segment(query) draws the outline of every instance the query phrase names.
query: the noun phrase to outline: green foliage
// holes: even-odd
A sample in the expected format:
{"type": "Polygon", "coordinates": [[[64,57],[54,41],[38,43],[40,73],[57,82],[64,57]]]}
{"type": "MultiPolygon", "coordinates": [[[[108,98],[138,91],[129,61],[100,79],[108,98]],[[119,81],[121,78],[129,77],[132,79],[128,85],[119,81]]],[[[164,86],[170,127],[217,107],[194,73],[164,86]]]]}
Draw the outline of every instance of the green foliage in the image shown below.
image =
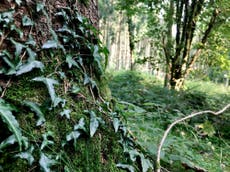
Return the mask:
{"type": "Polygon", "coordinates": [[[17,121],[12,113],[12,111],[13,111],[17,110],[12,106],[11,105],[6,103],[3,99],[0,99],[0,115],[3,122],[6,123],[8,128],[14,135],[14,137],[13,136],[10,136],[5,142],[1,144],[1,148],[3,148],[8,145],[11,144],[12,144],[15,142],[14,139],[15,136],[15,138],[19,145],[19,149],[21,152],[23,144],[23,143],[25,140],[25,138],[23,138],[20,127],[18,121],[17,121]]]}
{"type": "Polygon", "coordinates": [[[57,96],[55,92],[54,85],[58,85],[59,84],[58,81],[55,80],[51,78],[39,77],[37,77],[32,80],[34,81],[43,82],[46,86],[47,88],[51,99],[54,107],[55,107],[62,101],[63,101],[62,99],[57,96]]]}
{"type": "Polygon", "coordinates": [[[15,157],[18,157],[22,159],[26,159],[28,161],[29,165],[33,165],[32,164],[34,161],[35,160],[32,154],[34,150],[34,148],[32,145],[27,151],[23,152],[21,152],[15,155],[15,157]]]}
{"type": "Polygon", "coordinates": [[[44,115],[40,108],[36,103],[29,101],[24,101],[23,103],[27,106],[34,112],[35,112],[38,117],[38,119],[36,125],[39,126],[43,124],[46,120],[45,121],[44,115]]]}
{"type": "Polygon", "coordinates": [[[54,160],[50,158],[46,155],[43,153],[42,153],[40,158],[39,163],[41,167],[41,169],[45,172],[50,172],[51,171],[50,167],[54,166],[57,162],[54,160]]]}
{"type": "MultiPolygon", "coordinates": [[[[229,103],[230,97],[229,92],[229,88],[209,82],[203,82],[191,81],[186,84],[187,89],[178,93],[162,88],[162,82],[152,76],[135,72],[119,72],[114,74],[110,83],[110,87],[115,98],[118,98],[116,109],[123,112],[123,116],[127,121],[128,130],[133,133],[135,139],[153,159],[155,158],[159,141],[162,137],[164,131],[170,123],[193,112],[210,109],[216,112],[222,106],[229,103]]],[[[228,111],[222,115],[217,117],[206,115],[189,120],[175,127],[167,139],[164,145],[161,157],[164,166],[171,171],[186,171],[182,164],[186,164],[192,168],[201,167],[211,172],[222,171],[228,171],[230,167],[229,159],[230,155],[228,151],[230,145],[228,127],[229,129],[229,113],[228,111]],[[221,164],[219,161],[221,158],[221,164]]],[[[133,151],[128,151],[132,160],[137,154],[133,151]]]]}

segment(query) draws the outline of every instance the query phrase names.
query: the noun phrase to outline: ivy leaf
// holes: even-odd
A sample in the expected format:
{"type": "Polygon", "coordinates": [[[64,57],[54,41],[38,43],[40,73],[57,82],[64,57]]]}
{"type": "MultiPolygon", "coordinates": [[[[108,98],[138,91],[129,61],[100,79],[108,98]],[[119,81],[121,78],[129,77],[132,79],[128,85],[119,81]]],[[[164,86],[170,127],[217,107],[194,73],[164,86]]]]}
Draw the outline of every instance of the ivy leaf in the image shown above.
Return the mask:
{"type": "Polygon", "coordinates": [[[113,125],[115,132],[117,132],[119,128],[120,124],[120,120],[118,118],[114,118],[113,121],[113,125]]]}
{"type": "Polygon", "coordinates": [[[121,168],[129,171],[130,172],[134,172],[135,171],[134,167],[130,165],[124,164],[118,163],[120,164],[115,165],[119,168],[121,168]]]}
{"type": "Polygon", "coordinates": [[[26,43],[26,45],[32,45],[34,48],[36,46],[36,42],[30,34],[28,40],[26,43]]]}
{"type": "Polygon", "coordinates": [[[139,156],[139,152],[137,150],[133,149],[134,150],[129,150],[128,153],[130,157],[130,158],[133,162],[136,161],[136,157],[139,156]]]}
{"type": "Polygon", "coordinates": [[[24,45],[20,43],[15,41],[11,38],[12,39],[10,39],[13,44],[14,44],[16,49],[15,54],[16,57],[19,57],[21,53],[23,48],[25,48],[25,45],[24,45]]]}
{"type": "Polygon", "coordinates": [[[50,96],[53,103],[55,103],[56,95],[54,87],[54,85],[58,85],[59,84],[58,81],[55,80],[51,78],[39,77],[37,77],[31,80],[35,81],[42,82],[46,85],[50,96]]]}
{"type": "Polygon", "coordinates": [[[7,146],[12,145],[17,142],[15,135],[12,135],[8,137],[8,138],[1,142],[0,147],[0,152],[2,152],[2,149],[6,148],[7,146]]]}
{"type": "Polygon", "coordinates": [[[7,56],[3,56],[3,59],[4,61],[10,68],[15,70],[16,68],[16,66],[9,60],[7,56]]]}
{"type": "Polygon", "coordinates": [[[41,153],[41,156],[39,162],[40,166],[44,172],[50,172],[51,171],[50,167],[51,167],[57,163],[55,160],[51,159],[43,153],[41,153]]]}
{"type": "Polygon", "coordinates": [[[54,108],[55,107],[60,103],[62,102],[62,107],[66,106],[65,105],[65,99],[63,99],[59,97],[55,97],[55,99],[53,103],[54,108]]]}
{"type": "Polygon", "coordinates": [[[81,134],[81,132],[77,131],[72,131],[71,133],[66,136],[66,140],[69,141],[74,140],[75,143],[76,141],[79,137],[81,134]]]}
{"type": "Polygon", "coordinates": [[[85,85],[90,84],[92,87],[93,88],[97,87],[97,85],[95,81],[90,78],[87,74],[84,74],[84,79],[83,84],[85,85]]]}
{"type": "Polygon", "coordinates": [[[90,136],[93,137],[96,131],[99,126],[99,121],[96,115],[93,111],[90,111],[90,136]]]}
{"type": "Polygon", "coordinates": [[[22,30],[17,27],[16,25],[12,24],[10,25],[10,29],[11,31],[15,31],[20,35],[18,36],[22,39],[23,38],[23,34],[22,30]]]}
{"type": "Polygon", "coordinates": [[[58,42],[55,40],[48,40],[47,42],[43,44],[42,49],[49,49],[54,48],[58,48],[58,42]]]}
{"type": "Polygon", "coordinates": [[[46,133],[42,134],[43,140],[42,145],[41,143],[41,148],[39,149],[43,150],[46,146],[51,145],[55,144],[54,143],[53,141],[48,138],[51,137],[53,138],[54,136],[53,137],[54,133],[50,131],[49,131],[46,133]]]}
{"type": "Polygon", "coordinates": [[[20,0],[15,0],[16,4],[19,5],[23,2],[20,0]]]}
{"type": "Polygon", "coordinates": [[[29,165],[32,165],[33,161],[34,163],[34,158],[32,154],[34,150],[34,148],[32,145],[31,147],[28,151],[19,153],[14,156],[17,157],[18,157],[22,159],[26,159],[28,161],[29,165]]]}
{"type": "Polygon", "coordinates": [[[44,9],[44,4],[39,2],[38,4],[37,2],[36,11],[39,12],[44,9]]]}
{"type": "Polygon", "coordinates": [[[25,16],[27,15],[23,16],[22,21],[22,25],[25,26],[33,26],[34,22],[27,16],[25,16]]]}
{"type": "Polygon", "coordinates": [[[78,12],[77,14],[77,18],[79,22],[83,23],[83,19],[82,14],[81,16],[78,12]]]}
{"type": "Polygon", "coordinates": [[[81,118],[78,123],[78,125],[77,123],[74,127],[74,131],[73,131],[69,134],[66,136],[66,140],[69,141],[74,140],[75,143],[76,141],[82,133],[81,131],[87,132],[86,131],[85,125],[84,118],[81,118]]]}
{"type": "Polygon", "coordinates": [[[81,118],[79,121],[79,123],[74,126],[74,130],[81,130],[85,132],[86,132],[85,124],[84,119],[85,118],[81,118]]]}
{"type": "Polygon", "coordinates": [[[78,94],[76,93],[80,92],[80,88],[78,86],[74,85],[73,86],[71,90],[71,93],[78,94]]]}
{"type": "Polygon", "coordinates": [[[21,65],[17,71],[16,72],[16,76],[26,73],[31,71],[35,68],[40,68],[38,69],[43,70],[44,66],[42,62],[38,61],[35,60],[35,61],[28,62],[27,64],[21,65]]]}
{"type": "Polygon", "coordinates": [[[5,102],[3,99],[0,99],[0,115],[3,121],[3,122],[7,124],[9,130],[14,134],[17,141],[18,142],[20,151],[21,151],[22,147],[23,139],[21,131],[19,125],[18,121],[16,120],[12,113],[12,110],[16,110],[13,107],[6,103],[5,102]]]}
{"type": "Polygon", "coordinates": [[[140,154],[141,164],[142,168],[142,172],[147,172],[149,168],[152,169],[153,169],[153,167],[150,161],[148,160],[150,159],[146,159],[143,154],[140,154]]]}
{"type": "Polygon", "coordinates": [[[38,120],[36,124],[36,126],[40,126],[41,125],[46,121],[44,117],[44,115],[40,109],[40,108],[36,103],[29,101],[24,101],[23,103],[27,106],[34,112],[35,112],[39,119],[38,120]]]}
{"type": "Polygon", "coordinates": [[[71,111],[72,110],[66,109],[60,113],[61,116],[63,116],[61,117],[66,116],[67,119],[70,119],[70,115],[71,111]]]}
{"type": "Polygon", "coordinates": [[[96,45],[95,44],[93,51],[93,55],[94,59],[98,66],[101,72],[102,71],[103,71],[102,67],[101,66],[101,62],[102,58],[100,54],[99,53],[99,47],[96,45]]]}
{"type": "Polygon", "coordinates": [[[66,62],[68,63],[68,67],[71,68],[73,66],[75,66],[79,68],[78,63],[77,65],[76,61],[74,61],[71,55],[67,55],[66,58],[66,62]]]}
{"type": "Polygon", "coordinates": [[[35,58],[37,55],[32,49],[28,48],[26,48],[27,52],[29,56],[28,61],[35,61],[35,58]]]}

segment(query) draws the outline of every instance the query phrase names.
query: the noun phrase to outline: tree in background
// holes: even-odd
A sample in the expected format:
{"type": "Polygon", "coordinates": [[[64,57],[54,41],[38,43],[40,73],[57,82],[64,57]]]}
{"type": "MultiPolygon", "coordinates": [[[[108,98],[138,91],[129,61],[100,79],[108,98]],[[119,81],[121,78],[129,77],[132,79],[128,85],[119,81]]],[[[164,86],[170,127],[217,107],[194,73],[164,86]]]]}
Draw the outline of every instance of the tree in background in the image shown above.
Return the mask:
{"type": "Polygon", "coordinates": [[[164,53],[165,63],[165,80],[164,85],[167,87],[178,90],[183,86],[185,78],[193,68],[195,62],[200,56],[202,48],[204,49],[212,30],[217,29],[227,18],[229,3],[226,1],[205,1],[203,0],[199,1],[195,0],[189,1],[183,1],[177,0],[175,1],[151,1],[151,9],[155,13],[152,15],[158,16],[158,20],[151,21],[149,27],[151,32],[150,33],[155,39],[157,42],[157,46],[162,49],[164,53]]]}
{"type": "MultiPolygon", "coordinates": [[[[118,0],[114,2],[117,4],[118,10],[124,11],[126,15],[129,34],[129,42],[130,56],[133,60],[133,54],[139,56],[141,53],[144,58],[141,62],[147,62],[155,65],[164,59],[164,69],[159,69],[165,71],[165,79],[164,86],[173,89],[179,90],[183,86],[185,79],[193,68],[195,63],[201,56],[202,51],[206,46],[212,33],[212,31],[217,32],[219,28],[226,27],[228,26],[222,24],[228,19],[229,13],[229,2],[225,0],[210,0],[206,1],[202,0],[201,1],[195,0],[190,1],[188,0],[183,1],[177,0],[171,1],[163,0],[165,1],[147,0],[131,1],[127,0],[123,1],[118,0]],[[145,56],[143,50],[137,53],[141,42],[146,47],[150,45],[151,49],[151,52],[149,56],[145,56]],[[142,22],[138,23],[136,19],[142,17],[142,22]],[[143,26],[148,22],[148,27],[143,26]],[[141,33],[145,35],[140,38],[141,33]],[[148,42],[144,41],[147,37],[148,42]]],[[[208,46],[210,49],[214,47],[208,46]]],[[[217,59],[217,55],[216,57],[211,59],[217,59]]],[[[156,65],[161,67],[161,65],[156,65]]]]}
{"type": "Polygon", "coordinates": [[[206,46],[201,54],[202,58],[198,59],[197,63],[195,64],[195,68],[191,76],[194,77],[198,77],[203,78],[214,81],[215,82],[224,82],[227,86],[230,75],[230,29],[229,31],[230,26],[229,22],[224,22],[220,28],[214,30],[212,34],[210,36],[206,46]]]}

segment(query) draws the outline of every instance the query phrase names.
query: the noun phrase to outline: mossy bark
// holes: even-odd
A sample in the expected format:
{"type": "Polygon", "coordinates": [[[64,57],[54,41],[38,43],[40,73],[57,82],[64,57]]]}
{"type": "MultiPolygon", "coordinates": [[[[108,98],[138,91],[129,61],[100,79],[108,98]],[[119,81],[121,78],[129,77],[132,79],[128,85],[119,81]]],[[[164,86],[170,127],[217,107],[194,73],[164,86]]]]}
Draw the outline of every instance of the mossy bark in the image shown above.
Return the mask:
{"type": "MultiPolygon", "coordinates": [[[[29,60],[33,59],[28,52],[29,47],[38,62],[44,64],[43,71],[34,66],[28,71],[17,77],[17,70],[12,75],[8,73],[11,69],[8,63],[0,58],[0,68],[4,69],[0,75],[1,99],[2,99],[18,109],[12,113],[18,122],[23,135],[28,142],[28,146],[24,145],[23,148],[24,153],[28,152],[31,148],[34,160],[29,164],[27,158],[20,158],[19,153],[17,142],[0,151],[0,171],[21,172],[50,170],[55,171],[93,172],[98,171],[121,171],[116,167],[116,163],[124,160],[123,151],[118,143],[120,137],[113,129],[108,109],[103,102],[103,97],[107,97],[107,87],[100,71],[98,61],[94,61],[96,50],[97,43],[96,39],[97,35],[92,36],[91,31],[87,31],[86,28],[78,28],[78,23],[84,22],[80,15],[73,25],[79,31],[78,49],[74,48],[70,48],[59,39],[59,43],[65,45],[63,46],[43,50],[44,44],[49,40],[53,40],[61,35],[56,34],[56,31],[63,27],[63,18],[57,17],[59,12],[74,14],[74,10],[77,8],[79,13],[85,15],[96,28],[98,24],[97,0],[90,0],[88,4],[83,4],[79,2],[73,3],[61,0],[47,1],[43,4],[39,1],[24,1],[19,5],[14,1],[12,2],[5,1],[1,2],[0,13],[11,11],[13,12],[12,23],[18,30],[0,26],[1,32],[1,36],[0,49],[1,53],[6,51],[13,55],[8,58],[13,61],[19,57],[21,63],[25,63],[29,60]],[[84,110],[94,111],[98,118],[101,118],[105,123],[101,123],[93,138],[89,136],[90,115],[84,110]],[[78,123],[80,119],[85,119],[85,131],[79,130],[81,136],[75,140],[67,141],[67,135],[74,130],[74,126],[78,123]],[[30,109],[30,107],[26,106],[25,101],[33,102],[39,107],[45,118],[45,122],[41,125],[37,125],[38,116],[36,111],[30,109]],[[34,77],[40,77],[51,78],[59,82],[47,89],[47,84],[33,81],[34,77]],[[42,164],[41,154],[50,159],[50,164],[47,165],[47,170],[42,164]],[[66,62],[70,53],[81,54],[81,58],[73,56],[72,61],[66,62]],[[49,89],[55,93],[51,93],[61,100],[55,106],[49,89]],[[14,54],[19,45],[23,45],[22,51],[16,56],[14,54]],[[27,41],[32,38],[36,45],[32,46],[27,41]],[[60,115],[66,110],[70,113],[68,114],[60,115]],[[74,92],[72,88],[76,88],[79,90],[74,92]],[[89,44],[93,51],[88,48],[89,44]],[[24,34],[19,33],[20,29],[24,34]]],[[[4,130],[7,132],[1,132],[0,140],[0,144],[12,134],[2,120],[0,120],[0,131],[4,130]]],[[[83,26],[87,27],[88,23],[83,26]]]]}

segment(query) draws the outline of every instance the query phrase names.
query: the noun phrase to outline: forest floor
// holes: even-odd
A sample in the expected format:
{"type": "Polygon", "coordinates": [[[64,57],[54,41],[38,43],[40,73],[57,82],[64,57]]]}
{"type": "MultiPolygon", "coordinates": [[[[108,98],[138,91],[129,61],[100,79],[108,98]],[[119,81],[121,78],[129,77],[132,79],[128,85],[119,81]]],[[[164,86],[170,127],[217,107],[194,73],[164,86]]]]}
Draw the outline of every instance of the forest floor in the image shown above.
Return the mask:
{"type": "MultiPolygon", "coordinates": [[[[111,73],[110,87],[113,95],[117,101],[117,107],[120,109],[129,129],[133,134],[139,144],[143,146],[152,157],[156,157],[158,143],[167,127],[170,124],[177,119],[198,111],[207,110],[217,111],[221,109],[230,102],[230,87],[227,87],[209,82],[197,81],[187,81],[184,91],[178,92],[168,90],[162,87],[162,81],[152,76],[142,73],[126,71],[111,73]]],[[[230,110],[219,116],[213,116],[206,114],[194,118],[175,126],[167,138],[163,147],[161,159],[163,166],[170,171],[194,171],[204,169],[210,172],[230,172],[230,110]]]]}

